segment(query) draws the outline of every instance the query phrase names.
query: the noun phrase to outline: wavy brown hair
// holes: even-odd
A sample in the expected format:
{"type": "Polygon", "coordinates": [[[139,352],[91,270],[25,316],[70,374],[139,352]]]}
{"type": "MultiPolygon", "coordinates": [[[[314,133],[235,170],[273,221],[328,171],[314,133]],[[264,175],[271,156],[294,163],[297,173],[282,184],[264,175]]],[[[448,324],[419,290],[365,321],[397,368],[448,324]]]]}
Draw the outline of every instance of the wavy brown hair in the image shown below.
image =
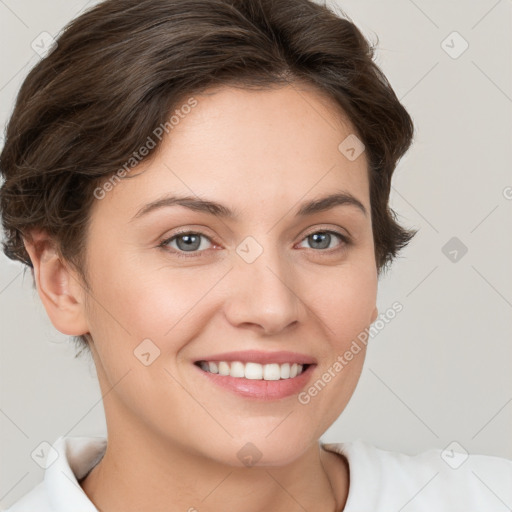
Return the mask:
{"type": "MultiPolygon", "coordinates": [[[[225,85],[264,88],[303,82],[312,85],[339,105],[365,145],[368,164],[372,224],[377,268],[379,276],[417,232],[400,226],[388,204],[392,175],[398,161],[409,148],[413,135],[413,121],[397,98],[388,81],[373,59],[375,50],[345,13],[338,14],[326,7],[306,0],[106,0],[73,20],[58,38],[56,48],[32,69],[22,84],[6,132],[4,148],[0,156],[0,172],[4,180],[0,190],[0,213],[5,236],[3,250],[7,257],[33,267],[23,242],[34,228],[43,229],[51,236],[61,257],[75,268],[86,286],[88,281],[85,253],[90,209],[96,198],[93,191],[120,170],[146,142],[186,98],[211,88],[225,85]]],[[[86,335],[74,338],[84,349],[87,345],[86,335]]],[[[146,158],[151,158],[158,146],[158,142],[146,158]]]]}

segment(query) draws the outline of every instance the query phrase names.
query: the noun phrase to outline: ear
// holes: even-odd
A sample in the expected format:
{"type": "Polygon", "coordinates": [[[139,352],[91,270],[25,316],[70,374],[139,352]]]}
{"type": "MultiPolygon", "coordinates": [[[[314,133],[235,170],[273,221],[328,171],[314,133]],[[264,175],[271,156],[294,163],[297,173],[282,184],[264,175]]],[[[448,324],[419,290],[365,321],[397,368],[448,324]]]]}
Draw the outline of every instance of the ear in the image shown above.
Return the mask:
{"type": "Polygon", "coordinates": [[[378,309],[379,308],[375,307],[373,312],[372,314],[372,318],[370,323],[372,323],[377,319],[378,315],[378,309]]]}
{"type": "Polygon", "coordinates": [[[24,244],[33,265],[34,280],[41,300],[52,323],[57,330],[64,334],[78,336],[89,332],[84,307],[84,300],[86,292],[75,273],[61,260],[54,246],[53,241],[44,230],[32,230],[30,238],[24,238],[24,244]]]}

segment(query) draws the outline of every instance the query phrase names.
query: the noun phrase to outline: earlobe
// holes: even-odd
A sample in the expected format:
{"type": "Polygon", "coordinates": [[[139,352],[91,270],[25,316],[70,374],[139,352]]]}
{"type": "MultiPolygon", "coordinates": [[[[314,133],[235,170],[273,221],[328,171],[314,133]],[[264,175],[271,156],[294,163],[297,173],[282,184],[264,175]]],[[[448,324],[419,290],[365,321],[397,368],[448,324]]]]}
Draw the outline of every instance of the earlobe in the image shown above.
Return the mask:
{"type": "Polygon", "coordinates": [[[49,317],[55,328],[64,334],[77,336],[88,332],[84,309],[84,290],[68,267],[64,264],[56,250],[50,237],[43,231],[33,231],[30,239],[24,239],[24,244],[33,265],[34,278],[38,293],[49,317]]]}

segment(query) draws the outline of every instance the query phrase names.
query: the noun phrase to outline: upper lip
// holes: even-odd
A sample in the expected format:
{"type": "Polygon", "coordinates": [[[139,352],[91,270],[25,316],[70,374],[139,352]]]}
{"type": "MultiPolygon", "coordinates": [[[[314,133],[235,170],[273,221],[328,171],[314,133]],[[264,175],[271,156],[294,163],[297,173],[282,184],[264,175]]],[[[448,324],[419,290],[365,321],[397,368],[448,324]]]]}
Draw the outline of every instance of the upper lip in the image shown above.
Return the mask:
{"type": "Polygon", "coordinates": [[[294,352],[286,351],[277,351],[275,352],[253,350],[239,351],[224,353],[209,355],[195,361],[231,361],[252,362],[262,364],[275,363],[282,364],[286,363],[309,364],[316,364],[316,360],[310,356],[294,352]]]}

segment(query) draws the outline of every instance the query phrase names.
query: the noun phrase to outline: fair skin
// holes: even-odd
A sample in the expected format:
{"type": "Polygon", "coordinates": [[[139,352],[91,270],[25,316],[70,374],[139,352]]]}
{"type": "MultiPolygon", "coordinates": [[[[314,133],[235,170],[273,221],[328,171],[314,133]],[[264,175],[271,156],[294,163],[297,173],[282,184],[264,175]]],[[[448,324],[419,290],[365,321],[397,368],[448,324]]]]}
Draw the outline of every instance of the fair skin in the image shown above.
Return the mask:
{"type": "Polygon", "coordinates": [[[37,289],[52,323],[60,332],[74,336],[90,332],[91,348],[103,397],[108,433],[108,445],[104,458],[80,485],[99,510],[106,512],[150,510],[154,512],[241,510],[245,512],[338,511],[344,508],[349,488],[349,471],[345,457],[321,449],[318,440],[345,408],[356,387],[364,361],[364,348],[309,404],[300,404],[296,395],[268,401],[247,398],[213,384],[193,365],[202,355],[239,350],[292,351],[313,357],[317,362],[308,385],[314,383],[376,318],[377,274],[373,242],[366,154],[350,162],[337,147],[354,130],[329,99],[309,87],[296,85],[261,91],[224,88],[196,97],[198,104],[170,133],[152,160],[143,162],[133,171],[142,175],[122,181],[93,206],[86,253],[90,281],[87,293],[76,275],[45,242],[44,232],[33,233],[43,249],[25,242],[34,266],[37,289]],[[131,221],[142,206],[171,193],[216,201],[237,212],[236,218],[223,218],[181,206],[163,207],[131,221]],[[336,191],[349,193],[360,201],[368,214],[353,205],[340,205],[302,217],[295,214],[303,203],[326,196],[336,191]],[[182,237],[159,249],[158,244],[181,230],[202,234],[200,249],[188,253],[182,237]],[[160,349],[160,355],[147,367],[134,354],[134,349],[147,337],[160,349]],[[250,235],[264,251],[249,264],[235,250],[250,235]],[[250,441],[263,455],[251,468],[241,463],[236,453],[250,441]],[[333,230],[352,239],[348,245],[333,234],[323,247],[309,235],[333,230]]]}

